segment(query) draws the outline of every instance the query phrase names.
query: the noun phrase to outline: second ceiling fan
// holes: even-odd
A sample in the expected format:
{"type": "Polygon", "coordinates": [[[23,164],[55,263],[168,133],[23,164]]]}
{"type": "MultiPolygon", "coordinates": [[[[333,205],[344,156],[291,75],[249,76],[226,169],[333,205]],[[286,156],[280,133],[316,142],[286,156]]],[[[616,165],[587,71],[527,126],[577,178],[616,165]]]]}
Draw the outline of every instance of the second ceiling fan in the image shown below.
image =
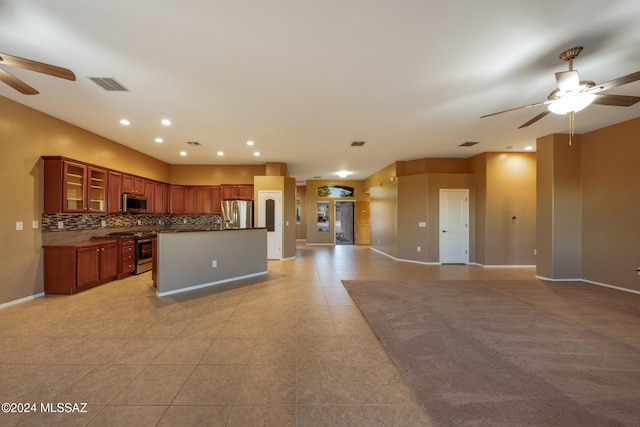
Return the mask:
{"type": "Polygon", "coordinates": [[[640,80],[640,71],[597,85],[592,81],[583,81],[579,79],[578,71],[573,69],[573,61],[583,49],[581,45],[562,52],[559,57],[568,63],[569,71],[555,73],[558,88],[554,90],[548,95],[547,100],[501,111],[481,116],[483,118],[518,110],[544,105],[549,106],[544,111],[518,127],[518,129],[526,127],[536,122],[552,112],[559,114],[569,114],[571,121],[571,131],[573,135],[573,114],[585,108],[591,104],[595,104],[611,106],[630,106],[640,101],[640,97],[634,96],[606,94],[600,93],[610,89],[640,80]]]}

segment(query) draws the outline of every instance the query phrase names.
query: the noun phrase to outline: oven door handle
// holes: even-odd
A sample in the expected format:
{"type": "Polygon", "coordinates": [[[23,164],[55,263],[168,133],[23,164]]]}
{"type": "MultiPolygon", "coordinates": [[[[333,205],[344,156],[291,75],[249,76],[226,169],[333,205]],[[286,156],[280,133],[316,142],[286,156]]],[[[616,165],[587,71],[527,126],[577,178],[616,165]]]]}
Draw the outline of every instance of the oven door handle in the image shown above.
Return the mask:
{"type": "Polygon", "coordinates": [[[146,238],[144,239],[139,239],[138,242],[140,244],[144,244],[153,242],[151,240],[151,239],[146,238]]]}

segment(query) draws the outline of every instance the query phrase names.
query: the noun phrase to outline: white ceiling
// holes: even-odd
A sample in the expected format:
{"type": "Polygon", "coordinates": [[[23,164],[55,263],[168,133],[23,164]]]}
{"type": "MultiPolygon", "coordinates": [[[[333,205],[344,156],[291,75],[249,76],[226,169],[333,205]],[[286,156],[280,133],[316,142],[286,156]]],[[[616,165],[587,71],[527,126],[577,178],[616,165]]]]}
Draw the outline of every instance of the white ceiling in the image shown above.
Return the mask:
{"type": "MultiPolygon", "coordinates": [[[[100,2],[83,0],[0,0],[0,52],[66,67],[75,72],[78,81],[73,82],[1,65],[41,92],[27,97],[0,83],[1,95],[133,148],[171,164],[240,164],[286,162],[292,176],[301,181],[318,176],[331,180],[339,169],[353,171],[353,179],[363,179],[394,161],[430,157],[467,157],[486,151],[520,151],[540,136],[568,132],[569,118],[552,114],[523,130],[517,127],[544,110],[543,106],[480,119],[481,115],[543,100],[556,86],[554,73],[568,68],[558,55],[568,48],[581,44],[585,49],[573,64],[582,79],[601,83],[640,70],[640,2],[636,0],[583,1],[445,0],[113,0],[100,2]],[[96,76],[117,78],[130,92],[106,92],[87,78],[96,76]],[[465,141],[480,141],[474,148],[458,147],[465,141]],[[126,117],[133,123],[128,127],[120,126],[119,119],[126,117]],[[161,118],[171,118],[171,128],[161,126],[161,118]],[[364,147],[350,147],[351,141],[367,141],[364,147]],[[188,146],[185,141],[199,141],[200,147],[188,146]],[[165,138],[162,145],[153,142],[156,136],[165,138]],[[248,139],[255,141],[254,149],[245,145],[248,139]],[[219,149],[226,153],[222,159],[215,154],[219,149]]],[[[640,103],[628,108],[594,105],[576,115],[577,134],[640,116],[640,103]]],[[[609,93],[640,96],[640,81],[612,89],[609,93]]]]}

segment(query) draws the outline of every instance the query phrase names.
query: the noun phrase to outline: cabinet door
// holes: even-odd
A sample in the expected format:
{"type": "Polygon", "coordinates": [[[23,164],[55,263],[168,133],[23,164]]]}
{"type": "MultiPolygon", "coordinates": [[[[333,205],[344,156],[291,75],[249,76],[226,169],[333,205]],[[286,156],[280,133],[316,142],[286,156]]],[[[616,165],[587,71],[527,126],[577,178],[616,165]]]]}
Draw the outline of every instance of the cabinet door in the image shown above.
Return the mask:
{"type": "Polygon", "coordinates": [[[88,176],[87,194],[88,204],[88,211],[94,213],[103,213],[107,212],[107,172],[106,170],[89,167],[87,176],[88,176]]]}
{"type": "Polygon", "coordinates": [[[118,172],[113,171],[109,171],[108,174],[108,213],[120,213],[122,210],[122,175],[118,172]]]}
{"type": "Polygon", "coordinates": [[[221,186],[222,198],[224,200],[230,200],[237,199],[238,197],[238,191],[237,186],[233,185],[223,185],[221,186]]]}
{"type": "Polygon", "coordinates": [[[154,196],[154,190],[155,186],[153,181],[148,180],[144,180],[144,194],[147,199],[147,213],[155,213],[154,196]]]}
{"type": "Polygon", "coordinates": [[[131,175],[123,174],[122,177],[122,191],[123,193],[132,194],[135,192],[135,181],[133,176],[131,175]]]}
{"type": "Polygon", "coordinates": [[[171,209],[170,207],[171,214],[185,214],[185,188],[182,186],[171,186],[170,192],[171,196],[171,209]]]}
{"type": "Polygon", "coordinates": [[[211,187],[211,213],[215,215],[221,215],[222,213],[221,205],[222,197],[221,188],[218,186],[214,187],[211,187]]]}
{"type": "Polygon", "coordinates": [[[76,273],[76,287],[80,287],[97,283],[100,279],[100,246],[89,246],[91,247],[79,248],[76,251],[76,264],[77,268],[76,273]]]}
{"type": "Polygon", "coordinates": [[[241,200],[253,200],[253,185],[239,185],[238,188],[238,198],[241,200]]]}
{"type": "Polygon", "coordinates": [[[195,190],[195,214],[202,214],[206,215],[211,213],[211,192],[210,187],[196,187],[195,190]]]}
{"type": "Polygon", "coordinates": [[[166,213],[166,210],[164,208],[165,203],[164,188],[164,184],[157,182],[154,183],[153,212],[156,213],[166,213]]]}
{"type": "Polygon", "coordinates": [[[109,243],[111,244],[100,245],[100,279],[102,280],[118,276],[118,245],[115,243],[109,243]]]}
{"type": "Polygon", "coordinates": [[[87,209],[86,195],[87,173],[87,166],[82,164],[66,161],[64,163],[64,176],[63,193],[64,201],[63,212],[85,212],[87,209]]]}
{"type": "Polygon", "coordinates": [[[196,210],[195,209],[195,188],[191,187],[185,187],[184,197],[185,211],[186,214],[195,214],[196,210]]]}

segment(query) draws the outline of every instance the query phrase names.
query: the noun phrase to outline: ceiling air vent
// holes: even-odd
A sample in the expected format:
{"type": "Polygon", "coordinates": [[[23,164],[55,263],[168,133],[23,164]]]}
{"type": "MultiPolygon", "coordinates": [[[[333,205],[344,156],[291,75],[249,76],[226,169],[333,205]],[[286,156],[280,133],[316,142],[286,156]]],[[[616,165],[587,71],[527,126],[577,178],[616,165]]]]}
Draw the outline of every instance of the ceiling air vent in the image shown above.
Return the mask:
{"type": "Polygon", "coordinates": [[[359,147],[364,145],[367,142],[365,141],[355,141],[351,143],[351,146],[359,147]]]}
{"type": "Polygon", "coordinates": [[[480,142],[476,142],[468,141],[470,142],[465,142],[459,145],[461,147],[470,147],[475,145],[479,143],[480,142]]]}
{"type": "Polygon", "coordinates": [[[113,77],[87,77],[92,81],[104,89],[108,91],[129,91],[129,89],[124,86],[113,77]]]}

